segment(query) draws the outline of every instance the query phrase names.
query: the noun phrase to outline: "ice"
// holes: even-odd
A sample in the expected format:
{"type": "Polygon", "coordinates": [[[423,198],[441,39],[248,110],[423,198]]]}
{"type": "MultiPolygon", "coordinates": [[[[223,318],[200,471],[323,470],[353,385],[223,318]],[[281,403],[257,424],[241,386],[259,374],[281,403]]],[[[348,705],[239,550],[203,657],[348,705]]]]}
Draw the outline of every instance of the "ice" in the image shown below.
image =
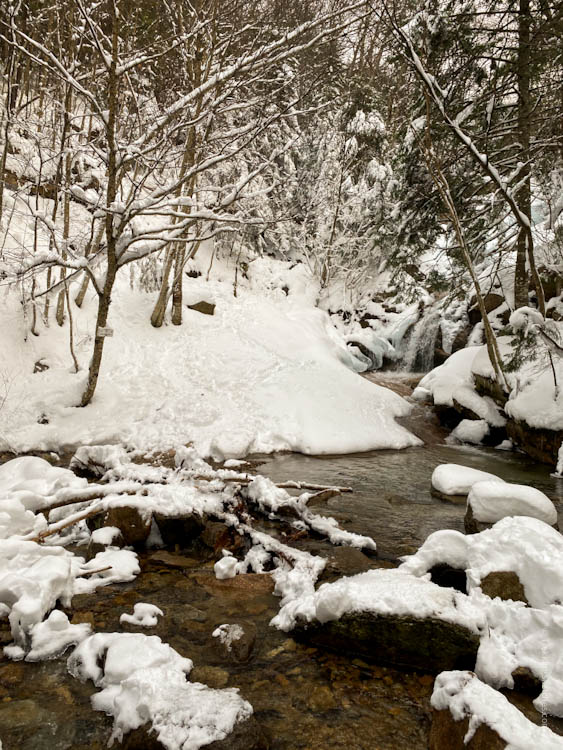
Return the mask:
{"type": "Polygon", "coordinates": [[[155,627],[158,623],[158,616],[163,616],[163,611],[155,605],[148,603],[139,602],[134,605],[133,615],[130,615],[124,612],[120,617],[120,623],[125,623],[137,626],[146,627],[155,627]]]}
{"type": "Polygon", "coordinates": [[[212,742],[223,739],[231,733],[236,724],[252,716],[252,706],[240,697],[236,689],[213,690],[202,684],[188,682],[187,677],[192,668],[192,660],[183,657],[157,637],[140,634],[98,633],[81,642],[68,660],[68,669],[73,676],[82,680],[91,679],[100,690],[92,699],[92,706],[113,716],[114,722],[111,740],[121,741],[126,733],[148,723],[161,743],[169,750],[196,750],[212,742]]]}
{"type": "Polygon", "coordinates": [[[534,747],[543,750],[563,750],[563,738],[555,734],[546,726],[539,726],[528,719],[502,694],[488,685],[480,681],[473,672],[452,671],[439,674],[436,679],[431,700],[432,707],[436,710],[449,710],[455,722],[468,718],[469,724],[464,740],[465,745],[469,742],[480,725],[485,724],[495,731],[505,743],[505,750],[529,750],[534,747]]]}
{"type": "Polygon", "coordinates": [[[230,555],[228,555],[223,557],[215,563],[214,568],[215,574],[217,579],[222,580],[235,577],[238,571],[238,566],[239,564],[236,558],[230,555]]]}
{"type": "Polygon", "coordinates": [[[434,469],[431,479],[431,483],[433,488],[445,495],[467,495],[475,483],[479,481],[495,481],[501,483],[505,481],[490,473],[465,466],[456,464],[440,464],[434,469]]]}
{"type": "Polygon", "coordinates": [[[500,483],[496,481],[479,481],[472,486],[468,496],[468,506],[471,506],[474,517],[479,521],[490,523],[495,523],[505,516],[529,516],[540,520],[552,526],[557,523],[557,512],[551,500],[542,492],[532,487],[509,483],[500,483]]]}

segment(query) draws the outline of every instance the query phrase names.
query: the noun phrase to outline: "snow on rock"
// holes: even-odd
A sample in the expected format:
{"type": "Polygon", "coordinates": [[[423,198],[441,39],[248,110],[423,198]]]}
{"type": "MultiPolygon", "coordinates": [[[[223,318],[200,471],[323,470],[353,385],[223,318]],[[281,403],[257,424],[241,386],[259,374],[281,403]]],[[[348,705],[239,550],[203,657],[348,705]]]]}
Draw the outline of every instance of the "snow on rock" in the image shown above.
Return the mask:
{"type": "Polygon", "coordinates": [[[435,405],[453,406],[454,391],[461,386],[472,386],[471,367],[475,356],[481,347],[469,346],[454,353],[441,365],[433,369],[423,377],[418,386],[413,392],[414,399],[420,398],[424,400],[429,392],[432,394],[435,405]]]}
{"type": "Polygon", "coordinates": [[[71,470],[52,466],[42,458],[31,456],[23,456],[8,461],[0,466],[0,512],[4,501],[9,499],[20,501],[26,510],[37,511],[44,507],[49,497],[62,489],[84,489],[87,485],[87,479],[77,477],[71,470]]]}
{"type": "Polygon", "coordinates": [[[417,576],[424,576],[435,564],[444,563],[466,571],[469,590],[479,587],[481,580],[493,571],[514,571],[525,589],[526,597],[532,607],[545,607],[561,601],[563,589],[563,535],[541,520],[522,516],[502,518],[491,528],[476,534],[466,535],[453,530],[440,530],[430,535],[415,554],[403,558],[404,562],[399,569],[417,576]]]}
{"type": "Polygon", "coordinates": [[[130,454],[120,445],[95,445],[91,446],[82,446],[78,448],[72,457],[69,466],[73,470],[87,470],[96,476],[101,477],[109,470],[118,468],[122,465],[130,462],[131,458],[130,454]]]}
{"type": "Polygon", "coordinates": [[[10,608],[9,621],[13,638],[18,646],[25,646],[30,628],[42,621],[46,614],[53,609],[59,599],[65,607],[69,605],[72,597],[75,576],[82,558],[75,558],[72,554],[61,547],[42,546],[34,542],[14,539],[5,539],[0,545],[0,603],[10,608]]]}
{"type": "Polygon", "coordinates": [[[557,512],[551,500],[542,492],[532,487],[509,483],[501,483],[497,481],[479,481],[472,486],[468,496],[468,506],[471,506],[473,514],[476,520],[487,523],[495,523],[506,516],[527,516],[536,518],[552,526],[557,523],[557,512]]]}
{"type": "Polygon", "coordinates": [[[153,627],[157,625],[158,621],[158,616],[163,616],[163,611],[155,605],[148,603],[139,602],[134,605],[134,610],[132,615],[124,613],[120,616],[120,623],[126,623],[137,626],[146,627],[153,627]]]}
{"type": "Polygon", "coordinates": [[[445,495],[467,495],[475,483],[479,481],[495,481],[499,483],[504,483],[504,480],[492,474],[466,466],[455,464],[440,464],[434,470],[431,479],[432,488],[445,495]]]}
{"type": "Polygon", "coordinates": [[[506,744],[506,750],[529,750],[534,747],[543,750],[563,750],[563,738],[555,734],[546,726],[539,726],[529,720],[502,694],[483,682],[472,672],[451,671],[439,674],[436,679],[431,700],[432,707],[439,711],[448,710],[456,722],[468,718],[470,723],[463,742],[468,743],[480,725],[485,724],[497,733],[506,744]]]}
{"type": "Polygon", "coordinates": [[[116,739],[120,741],[127,732],[149,722],[157,738],[168,750],[194,750],[227,737],[238,723],[248,719],[253,713],[251,705],[242,699],[236,689],[213,690],[202,684],[188,682],[187,677],[193,666],[191,660],[183,657],[157,637],[140,634],[98,633],[83,641],[68,659],[68,669],[73,676],[83,680],[91,679],[100,690],[92,698],[93,709],[105,711],[115,719],[110,743],[116,739]]]}
{"type": "Polygon", "coordinates": [[[120,529],[114,526],[105,526],[94,530],[91,534],[91,543],[98,544],[104,546],[111,546],[115,539],[121,536],[121,532],[120,529]]]}
{"type": "Polygon", "coordinates": [[[483,439],[489,434],[489,424],[484,420],[470,420],[466,419],[461,421],[451,433],[451,437],[458,441],[477,445],[482,443],[483,439]]]}
{"type": "Polygon", "coordinates": [[[445,588],[401,570],[374,569],[354,576],[341,578],[333,583],[325,583],[316,591],[289,602],[282,607],[276,619],[277,626],[283,630],[290,630],[300,621],[309,622],[316,621],[323,623],[338,619],[348,613],[369,612],[375,614],[406,615],[421,619],[431,617],[462,626],[476,633],[483,631],[486,622],[482,613],[465,594],[445,588]]]}
{"type": "Polygon", "coordinates": [[[219,640],[226,648],[229,652],[231,651],[233,642],[241,639],[244,635],[244,630],[239,624],[222,624],[215,629],[212,633],[212,637],[219,638],[219,640]]]}
{"type": "Polygon", "coordinates": [[[214,564],[214,569],[215,575],[218,580],[223,580],[235,577],[238,571],[239,563],[237,559],[231,555],[227,554],[214,564]]]}
{"type": "Polygon", "coordinates": [[[78,644],[91,634],[91,627],[88,623],[76,624],[70,624],[67,615],[55,608],[43,622],[39,622],[30,628],[31,642],[31,649],[25,657],[26,661],[39,661],[60,656],[69,646],[78,644]]]}
{"type": "MultiPolygon", "coordinates": [[[[538,429],[563,430],[563,391],[555,387],[553,367],[555,371],[555,378],[559,384],[563,379],[563,358],[554,356],[550,362],[547,347],[538,347],[536,358],[523,362],[516,372],[508,372],[506,376],[513,390],[505,406],[505,413],[513,419],[524,422],[530,427],[538,429]]],[[[493,369],[486,348],[482,347],[473,361],[471,368],[473,373],[489,378],[493,378],[493,369]]],[[[502,358],[507,361],[511,358],[513,353],[511,337],[499,337],[498,342],[502,358]]],[[[563,332],[563,322],[552,322],[555,329],[551,334],[557,339],[563,332]]]]}
{"type": "MultiPolygon", "coordinates": [[[[91,593],[98,587],[120,582],[127,582],[133,580],[140,572],[140,568],[138,558],[135,552],[130,550],[111,548],[100,552],[96,556],[80,567],[80,575],[88,577],[77,577],[73,585],[73,594],[91,593]]],[[[82,562],[82,558],[76,558],[82,562]]]]}
{"type": "Polygon", "coordinates": [[[3,364],[6,380],[12,383],[3,406],[2,441],[19,452],[35,449],[54,450],[62,445],[120,443],[136,449],[165,451],[190,442],[199,454],[220,459],[241,457],[249,453],[290,450],[313,454],[342,453],[419,445],[420,441],[394,420],[408,413],[412,407],[397,394],[357,376],[350,368],[355,361],[325,312],[313,306],[306,296],[243,288],[234,299],[231,284],[197,279],[187,282],[187,294],[212,293],[217,305],[214,317],[187,310],[185,325],[154,328],[149,324],[153,299],[129,289],[126,277],[116,286],[109,322],[116,334],[105,343],[102,373],[94,399],[87,408],[76,408],[85,385],[95,316],[95,299],[89,299],[75,312],[76,348],[81,370],[75,375],[68,364],[68,330],[52,327],[24,345],[24,322],[16,294],[9,293],[0,300],[0,323],[5,334],[3,342],[3,364]],[[34,362],[42,357],[48,359],[49,369],[32,375],[34,362]],[[37,423],[43,413],[49,422],[37,423]]]}

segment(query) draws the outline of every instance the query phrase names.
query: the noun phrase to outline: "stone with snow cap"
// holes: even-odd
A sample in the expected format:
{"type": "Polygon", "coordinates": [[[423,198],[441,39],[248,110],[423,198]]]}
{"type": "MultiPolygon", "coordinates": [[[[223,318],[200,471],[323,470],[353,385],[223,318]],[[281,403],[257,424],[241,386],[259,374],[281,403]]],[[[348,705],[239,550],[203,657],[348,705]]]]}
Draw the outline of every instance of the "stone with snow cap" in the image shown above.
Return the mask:
{"type": "Polygon", "coordinates": [[[555,527],[557,523],[557,512],[553,503],[544,493],[530,486],[492,481],[479,481],[474,484],[469,493],[467,503],[475,520],[482,523],[493,524],[507,516],[529,516],[555,527]]]}

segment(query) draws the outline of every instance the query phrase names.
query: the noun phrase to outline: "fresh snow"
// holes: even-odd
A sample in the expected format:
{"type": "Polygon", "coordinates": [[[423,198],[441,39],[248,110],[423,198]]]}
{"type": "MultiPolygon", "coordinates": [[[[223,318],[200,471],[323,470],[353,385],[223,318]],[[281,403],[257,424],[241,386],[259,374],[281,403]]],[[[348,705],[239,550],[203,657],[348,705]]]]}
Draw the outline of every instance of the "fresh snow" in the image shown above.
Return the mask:
{"type": "Polygon", "coordinates": [[[455,464],[440,464],[434,469],[431,479],[432,487],[436,490],[445,495],[467,495],[475,483],[481,481],[495,481],[501,483],[505,481],[490,473],[461,465],[455,464]]]}
{"type": "Polygon", "coordinates": [[[479,481],[472,486],[468,496],[468,506],[471,506],[474,517],[479,521],[489,523],[495,523],[505,516],[529,516],[540,520],[552,526],[557,523],[557,512],[551,500],[542,492],[532,487],[509,483],[500,483],[496,481],[479,481]]]}

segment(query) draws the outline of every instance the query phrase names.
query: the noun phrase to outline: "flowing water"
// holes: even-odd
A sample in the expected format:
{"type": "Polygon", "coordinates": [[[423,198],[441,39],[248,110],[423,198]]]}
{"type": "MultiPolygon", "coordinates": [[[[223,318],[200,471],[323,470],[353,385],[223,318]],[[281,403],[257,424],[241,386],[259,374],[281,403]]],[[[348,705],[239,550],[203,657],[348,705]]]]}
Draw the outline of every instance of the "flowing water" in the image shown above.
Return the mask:
{"type": "MultiPolygon", "coordinates": [[[[254,707],[256,717],[269,739],[272,750],[397,750],[423,750],[427,749],[433,676],[407,673],[307,647],[268,626],[278,607],[269,576],[249,575],[219,582],[213,574],[213,559],[187,552],[160,551],[140,554],[142,572],[134,582],[99,589],[96,593],[73,598],[73,622],[89,622],[95,630],[106,632],[122,630],[118,616],[139,601],[155,603],[166,613],[156,628],[144,632],[160,636],[197,665],[192,677],[213,687],[238,687],[254,707]],[[241,623],[249,637],[250,657],[241,661],[222,649],[210,633],[221,623],[241,623]]],[[[362,567],[394,566],[400,556],[414,552],[429,533],[442,528],[463,529],[464,506],[443,502],[430,495],[430,477],[436,465],[446,462],[459,463],[494,473],[509,481],[533,485],[551,497],[561,512],[563,505],[563,481],[550,476],[549,470],[519,454],[486,449],[453,447],[444,443],[445,434],[428,408],[417,405],[405,424],[425,440],[425,447],[339,456],[313,457],[291,454],[255,458],[261,472],[275,480],[291,479],[352,487],[354,492],[333,498],[316,510],[336,517],[345,529],[372,536],[378,543],[378,558],[363,558],[362,567]]],[[[5,750],[100,750],[105,747],[111,730],[111,719],[91,710],[89,699],[95,688],[90,684],[81,684],[66,674],[65,658],[39,664],[9,662],[0,652],[0,736],[5,750]]],[[[304,539],[298,544],[331,559],[328,578],[357,571],[360,554],[350,556],[320,540],[304,539]]],[[[413,382],[403,376],[371,376],[407,396],[413,382]]],[[[527,697],[511,696],[536,722],[542,721],[527,697]]],[[[0,643],[9,641],[9,633],[0,620],[0,643]]],[[[563,734],[562,723],[549,719],[550,727],[563,734]]]]}

